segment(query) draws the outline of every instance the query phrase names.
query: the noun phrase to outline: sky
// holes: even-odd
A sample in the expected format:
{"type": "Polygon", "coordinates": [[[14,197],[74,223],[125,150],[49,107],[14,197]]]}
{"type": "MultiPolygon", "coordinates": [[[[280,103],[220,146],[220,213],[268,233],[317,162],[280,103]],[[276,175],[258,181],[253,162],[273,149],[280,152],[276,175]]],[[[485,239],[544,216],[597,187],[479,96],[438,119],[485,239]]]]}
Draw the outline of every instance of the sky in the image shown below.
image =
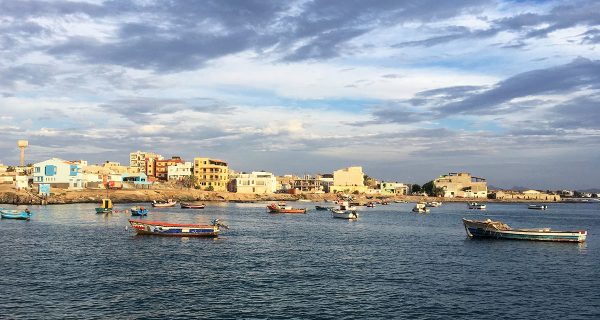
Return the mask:
{"type": "Polygon", "coordinates": [[[179,1],[36,1],[0,0],[0,164],[18,164],[17,139],[29,139],[26,160],[32,163],[54,157],[100,163],[109,160],[128,164],[129,153],[137,150],[154,151],[166,157],[209,157],[225,160],[233,170],[299,174],[327,173],[346,166],[361,165],[367,175],[378,179],[422,184],[448,172],[469,172],[499,187],[522,186],[541,189],[588,188],[600,187],[600,1],[494,1],[480,0],[432,1],[367,1],[345,0],[255,1],[251,0],[179,1]]]}

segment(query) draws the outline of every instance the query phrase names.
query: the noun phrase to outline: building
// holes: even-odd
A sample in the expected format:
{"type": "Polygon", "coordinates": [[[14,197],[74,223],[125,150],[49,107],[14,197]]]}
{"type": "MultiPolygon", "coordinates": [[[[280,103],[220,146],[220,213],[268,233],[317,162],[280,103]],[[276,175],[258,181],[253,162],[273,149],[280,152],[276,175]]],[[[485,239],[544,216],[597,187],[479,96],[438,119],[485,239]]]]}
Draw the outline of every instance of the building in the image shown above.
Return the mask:
{"type": "Polygon", "coordinates": [[[156,178],[163,181],[167,181],[168,179],[168,168],[179,164],[184,164],[184,162],[180,157],[174,156],[170,159],[159,160],[153,159],[150,161],[154,162],[154,169],[155,167],[154,173],[156,178]]]}
{"type": "Polygon", "coordinates": [[[53,158],[48,160],[34,164],[33,175],[33,183],[38,185],[45,184],[55,188],[83,188],[84,186],[81,165],[78,163],[64,160],[57,158],[53,158]]]}
{"type": "Polygon", "coordinates": [[[244,173],[239,173],[234,175],[233,183],[231,185],[233,189],[229,191],[240,193],[263,194],[271,194],[277,192],[277,180],[273,173],[261,171],[260,172],[244,173]]]}
{"type": "Polygon", "coordinates": [[[441,176],[434,180],[435,187],[444,189],[444,197],[453,198],[453,197],[466,198],[487,198],[487,183],[485,179],[477,177],[472,177],[470,173],[460,172],[462,173],[451,173],[441,176]]]}
{"type": "Polygon", "coordinates": [[[154,168],[154,164],[153,160],[161,160],[164,158],[160,155],[155,153],[149,152],[138,151],[130,153],[130,167],[133,173],[143,172],[148,176],[154,176],[155,174],[154,168]]]}
{"type": "Polygon", "coordinates": [[[407,195],[409,192],[409,186],[405,184],[397,182],[388,182],[382,181],[379,185],[380,193],[382,194],[395,195],[407,195]]]}
{"type": "Polygon", "coordinates": [[[320,180],[320,176],[305,175],[301,177],[298,177],[292,181],[292,189],[296,189],[301,192],[308,193],[323,193],[323,188],[320,180]]]}
{"type": "Polygon", "coordinates": [[[333,185],[330,189],[332,193],[342,192],[347,193],[353,193],[357,192],[362,193],[366,192],[367,188],[364,184],[364,174],[361,166],[355,166],[334,171],[333,176],[333,185]]]}
{"type": "Polygon", "coordinates": [[[193,171],[193,166],[192,162],[185,162],[183,163],[179,163],[167,167],[167,180],[171,181],[172,180],[180,181],[192,175],[193,171]]]}
{"type": "Polygon", "coordinates": [[[229,180],[229,171],[227,163],[221,160],[206,158],[194,158],[194,174],[197,178],[197,186],[203,189],[211,189],[215,191],[227,191],[227,187],[229,180]]]}
{"type": "Polygon", "coordinates": [[[490,193],[490,198],[502,200],[528,200],[551,201],[561,201],[561,196],[557,194],[551,194],[535,190],[529,190],[521,192],[515,191],[499,191],[501,190],[490,193]]]}
{"type": "Polygon", "coordinates": [[[102,164],[102,166],[109,169],[110,171],[111,172],[121,174],[125,173],[130,172],[130,167],[124,166],[122,165],[118,162],[106,161],[106,162],[102,164]]]}

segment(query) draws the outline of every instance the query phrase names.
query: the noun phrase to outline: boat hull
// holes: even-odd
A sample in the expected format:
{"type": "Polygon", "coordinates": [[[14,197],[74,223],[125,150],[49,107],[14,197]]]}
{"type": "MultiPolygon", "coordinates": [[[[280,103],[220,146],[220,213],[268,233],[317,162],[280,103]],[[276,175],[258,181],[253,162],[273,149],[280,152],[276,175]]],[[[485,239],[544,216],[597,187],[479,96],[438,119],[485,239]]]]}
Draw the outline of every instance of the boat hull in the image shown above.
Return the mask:
{"type": "Polygon", "coordinates": [[[547,241],[558,242],[584,242],[586,239],[587,231],[552,231],[548,228],[534,229],[521,229],[499,230],[481,225],[481,223],[473,222],[469,220],[463,219],[465,230],[467,234],[470,238],[489,238],[494,239],[517,240],[547,241]]]}
{"type": "Polygon", "coordinates": [[[358,219],[358,213],[352,211],[332,210],[332,214],[333,218],[344,219],[353,220],[358,219]]]}
{"type": "Polygon", "coordinates": [[[108,213],[112,213],[112,208],[95,208],[96,213],[99,214],[108,213]]]}
{"type": "Polygon", "coordinates": [[[30,220],[31,218],[31,213],[22,211],[14,210],[2,210],[0,214],[2,219],[24,220],[30,220]]]}
{"type": "Polygon", "coordinates": [[[148,210],[146,209],[130,209],[132,217],[133,216],[147,216],[148,214],[148,210]]]}
{"type": "Polygon", "coordinates": [[[155,235],[160,236],[183,237],[217,237],[220,230],[218,226],[212,225],[182,224],[175,224],[163,222],[146,222],[134,220],[129,220],[129,221],[135,232],[139,235],[155,235]]]}
{"type": "Polygon", "coordinates": [[[204,204],[200,205],[196,205],[190,204],[181,203],[180,205],[181,209],[204,209],[205,207],[205,205],[204,204]]]}
{"type": "Polygon", "coordinates": [[[302,208],[303,209],[297,208],[283,207],[279,205],[272,204],[267,206],[268,212],[271,213],[293,214],[304,214],[306,213],[306,209],[302,208]]]}

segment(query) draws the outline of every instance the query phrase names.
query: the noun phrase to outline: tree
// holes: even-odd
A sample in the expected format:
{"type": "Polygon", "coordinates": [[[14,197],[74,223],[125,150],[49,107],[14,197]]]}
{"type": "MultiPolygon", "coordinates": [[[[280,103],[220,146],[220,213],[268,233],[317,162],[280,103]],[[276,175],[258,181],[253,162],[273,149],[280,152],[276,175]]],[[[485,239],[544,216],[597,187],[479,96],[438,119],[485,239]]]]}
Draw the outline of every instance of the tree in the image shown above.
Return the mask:
{"type": "Polygon", "coordinates": [[[411,188],[411,193],[420,193],[421,191],[421,186],[417,184],[413,184],[411,188]]]}
{"type": "Polygon", "coordinates": [[[209,186],[204,190],[209,191],[214,191],[214,187],[211,185],[209,186]]]}
{"type": "Polygon", "coordinates": [[[186,177],[182,180],[182,185],[183,183],[184,187],[191,188],[197,185],[198,177],[192,174],[186,177]]]}
{"type": "Polygon", "coordinates": [[[425,184],[424,184],[422,188],[424,192],[425,192],[430,196],[432,196],[439,197],[444,195],[444,189],[439,187],[436,187],[434,181],[430,181],[425,184]]]}

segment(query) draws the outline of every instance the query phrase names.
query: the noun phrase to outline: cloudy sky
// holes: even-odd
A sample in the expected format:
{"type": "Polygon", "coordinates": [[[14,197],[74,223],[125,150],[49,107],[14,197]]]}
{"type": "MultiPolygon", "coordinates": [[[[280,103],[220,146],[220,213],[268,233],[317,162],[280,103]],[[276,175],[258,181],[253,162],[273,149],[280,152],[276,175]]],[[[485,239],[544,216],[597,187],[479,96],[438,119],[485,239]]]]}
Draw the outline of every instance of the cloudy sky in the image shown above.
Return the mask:
{"type": "Polygon", "coordinates": [[[499,187],[572,188],[598,187],[600,175],[600,1],[494,1],[480,0],[448,1],[332,1],[221,1],[35,1],[0,0],[0,163],[18,163],[17,139],[28,139],[27,161],[36,162],[53,156],[99,162],[110,160],[128,163],[129,151],[144,150],[185,157],[206,156],[226,160],[235,171],[266,170],[279,174],[328,172],[349,165],[362,165],[366,173],[379,179],[423,183],[447,172],[468,171],[499,187]]]}

